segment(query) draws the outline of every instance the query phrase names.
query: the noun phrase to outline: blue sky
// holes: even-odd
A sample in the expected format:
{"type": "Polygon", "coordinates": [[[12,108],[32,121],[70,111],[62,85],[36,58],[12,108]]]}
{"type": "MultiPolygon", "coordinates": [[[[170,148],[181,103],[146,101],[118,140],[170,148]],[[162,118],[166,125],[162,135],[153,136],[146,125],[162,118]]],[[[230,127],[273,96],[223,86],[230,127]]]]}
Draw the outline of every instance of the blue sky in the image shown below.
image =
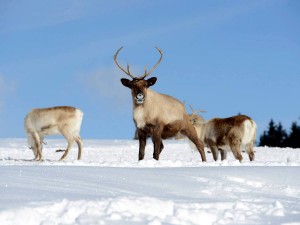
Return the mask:
{"type": "Polygon", "coordinates": [[[112,139],[132,138],[134,131],[130,91],[121,85],[120,78],[127,77],[114,65],[113,56],[120,46],[125,46],[119,55],[119,62],[123,64],[130,63],[134,74],[141,74],[146,64],[150,69],[160,57],[154,47],[159,46],[164,53],[162,62],[152,75],[158,78],[156,85],[152,87],[155,91],[173,96],[196,109],[204,109],[208,112],[202,115],[207,119],[217,117],[226,117],[241,113],[249,115],[257,122],[259,136],[272,117],[276,122],[281,122],[288,131],[292,121],[299,121],[300,113],[299,97],[300,73],[300,2],[296,0],[207,1],[191,0],[184,1],[174,0],[127,0],[103,1],[67,0],[61,1],[51,0],[21,0],[17,1],[1,0],[0,5],[0,138],[13,137],[25,137],[23,126],[24,117],[32,108],[70,105],[83,109],[84,115],[81,134],[83,138],[112,139]]]}

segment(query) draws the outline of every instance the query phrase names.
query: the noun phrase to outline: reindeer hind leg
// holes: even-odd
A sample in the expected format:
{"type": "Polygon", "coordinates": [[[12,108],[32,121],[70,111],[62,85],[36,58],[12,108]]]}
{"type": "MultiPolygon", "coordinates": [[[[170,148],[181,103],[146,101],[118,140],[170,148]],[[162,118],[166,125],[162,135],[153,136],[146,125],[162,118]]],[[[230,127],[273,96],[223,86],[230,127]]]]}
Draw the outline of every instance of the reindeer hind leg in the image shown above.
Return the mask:
{"type": "Polygon", "coordinates": [[[82,141],[80,137],[78,135],[78,138],[77,136],[75,140],[78,146],[78,160],[80,160],[82,155],[82,141]]]}
{"type": "Polygon", "coordinates": [[[249,159],[250,161],[254,161],[255,157],[253,148],[253,144],[251,142],[250,144],[246,144],[245,147],[247,154],[248,152],[249,159]]]}
{"type": "Polygon", "coordinates": [[[68,145],[67,148],[64,153],[60,160],[64,160],[68,154],[70,149],[72,148],[74,141],[74,139],[68,139],[70,140],[66,140],[68,141],[68,145]]]}
{"type": "Polygon", "coordinates": [[[230,147],[235,158],[236,159],[240,161],[240,163],[243,159],[242,155],[241,154],[241,144],[239,143],[230,143],[230,147]]]}
{"type": "Polygon", "coordinates": [[[203,162],[206,161],[206,158],[204,150],[204,145],[202,141],[197,137],[197,135],[196,131],[192,125],[193,124],[189,124],[187,128],[181,131],[196,145],[196,146],[201,156],[203,162]]]}
{"type": "Polygon", "coordinates": [[[67,131],[66,133],[63,129],[62,132],[61,132],[65,138],[67,140],[68,144],[67,148],[64,153],[60,160],[64,160],[68,154],[70,149],[71,149],[73,145],[75,140],[72,134],[71,136],[67,131]]]}

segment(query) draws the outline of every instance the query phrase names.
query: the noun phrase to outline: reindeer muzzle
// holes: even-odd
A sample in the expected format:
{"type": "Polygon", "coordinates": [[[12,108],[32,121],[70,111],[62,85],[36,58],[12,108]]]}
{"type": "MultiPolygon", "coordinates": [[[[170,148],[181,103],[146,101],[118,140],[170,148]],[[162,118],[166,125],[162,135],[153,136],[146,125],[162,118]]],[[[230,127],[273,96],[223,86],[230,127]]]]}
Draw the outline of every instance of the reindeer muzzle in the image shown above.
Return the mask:
{"type": "Polygon", "coordinates": [[[136,105],[137,104],[143,104],[145,100],[145,98],[143,94],[141,93],[137,94],[137,96],[135,98],[136,105]]]}

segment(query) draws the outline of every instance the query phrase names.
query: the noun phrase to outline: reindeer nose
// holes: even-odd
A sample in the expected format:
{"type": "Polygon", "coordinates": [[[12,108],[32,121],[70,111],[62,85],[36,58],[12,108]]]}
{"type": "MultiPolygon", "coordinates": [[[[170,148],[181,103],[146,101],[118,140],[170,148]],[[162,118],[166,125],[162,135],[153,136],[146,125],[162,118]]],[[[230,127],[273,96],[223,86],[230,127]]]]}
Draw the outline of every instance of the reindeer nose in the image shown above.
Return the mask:
{"type": "Polygon", "coordinates": [[[138,93],[136,97],[138,99],[143,99],[144,97],[143,93],[138,93]]]}

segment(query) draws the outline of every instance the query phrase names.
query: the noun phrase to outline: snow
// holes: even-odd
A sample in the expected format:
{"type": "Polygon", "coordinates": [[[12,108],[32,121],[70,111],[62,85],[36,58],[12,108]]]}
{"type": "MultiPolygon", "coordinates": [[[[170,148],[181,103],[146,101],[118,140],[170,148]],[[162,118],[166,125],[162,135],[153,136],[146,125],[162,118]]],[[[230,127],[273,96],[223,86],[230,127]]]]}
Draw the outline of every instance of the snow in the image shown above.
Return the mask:
{"type": "Polygon", "coordinates": [[[133,140],[84,140],[82,161],[76,160],[77,154],[77,147],[73,148],[65,161],[58,161],[62,153],[56,153],[54,149],[60,149],[66,147],[65,141],[61,139],[49,139],[43,151],[45,161],[41,162],[32,161],[33,153],[27,146],[25,139],[0,139],[0,225],[17,224],[38,225],[75,224],[81,225],[100,224],[147,224],[151,225],[172,224],[188,225],[197,224],[205,225],[242,224],[274,224],[293,225],[300,224],[300,149],[284,148],[255,147],[255,162],[250,162],[246,153],[242,153],[244,158],[243,162],[236,161],[230,152],[227,160],[214,162],[211,154],[206,153],[208,161],[203,164],[199,153],[193,149],[186,140],[164,142],[165,147],[158,162],[152,159],[153,149],[150,139],[146,148],[145,160],[138,162],[138,142],[133,140]]]}

